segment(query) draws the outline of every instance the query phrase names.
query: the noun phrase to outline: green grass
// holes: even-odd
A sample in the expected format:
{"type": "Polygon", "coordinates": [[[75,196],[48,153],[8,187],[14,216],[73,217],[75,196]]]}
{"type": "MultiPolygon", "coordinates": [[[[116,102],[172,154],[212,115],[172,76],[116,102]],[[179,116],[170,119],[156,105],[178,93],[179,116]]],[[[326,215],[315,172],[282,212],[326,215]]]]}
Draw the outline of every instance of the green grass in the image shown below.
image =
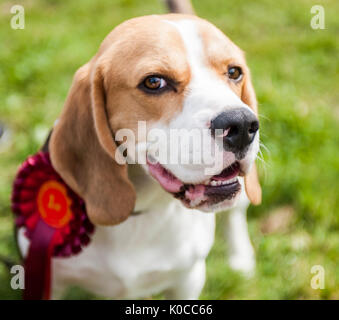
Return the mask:
{"type": "MultiPolygon", "coordinates": [[[[251,237],[257,254],[257,269],[253,278],[248,279],[230,270],[225,261],[226,246],[218,227],[216,242],[207,261],[207,282],[202,295],[202,299],[339,299],[339,293],[339,155],[339,90],[339,38],[338,1],[270,1],[266,0],[250,1],[199,0],[194,2],[197,13],[215,24],[246,52],[259,102],[261,118],[261,138],[268,151],[263,150],[264,164],[259,162],[263,191],[263,205],[250,209],[248,214],[251,237]],[[286,229],[265,235],[261,230],[266,218],[275,209],[288,205],[295,215],[286,229]],[[325,9],[326,30],[313,30],[310,26],[310,7],[315,4],[322,4],[325,9]],[[325,290],[315,290],[310,287],[311,267],[319,264],[325,268],[325,290]]],[[[2,1],[0,5],[0,120],[12,130],[12,143],[5,148],[0,142],[0,254],[17,258],[12,231],[13,222],[9,200],[12,182],[18,165],[29,155],[37,151],[62,108],[74,72],[94,55],[101,41],[113,27],[128,18],[141,15],[165,12],[164,7],[156,0],[84,0],[78,1],[36,0],[32,1],[2,1]],[[10,6],[21,2],[26,7],[26,29],[13,31],[10,26],[10,6]]],[[[21,293],[9,288],[8,272],[0,265],[0,299],[19,298],[21,293]]],[[[73,289],[67,297],[72,298],[89,297],[81,291],[73,289]]]]}

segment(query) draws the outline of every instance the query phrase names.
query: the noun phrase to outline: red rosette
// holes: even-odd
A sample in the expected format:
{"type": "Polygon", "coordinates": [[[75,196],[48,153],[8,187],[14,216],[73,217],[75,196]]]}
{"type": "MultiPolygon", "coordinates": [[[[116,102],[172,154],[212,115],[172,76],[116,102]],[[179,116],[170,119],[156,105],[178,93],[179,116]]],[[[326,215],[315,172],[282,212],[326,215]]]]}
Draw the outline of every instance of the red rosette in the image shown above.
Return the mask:
{"type": "Polygon", "coordinates": [[[25,234],[30,241],[30,247],[25,262],[25,279],[26,287],[24,295],[24,299],[36,299],[49,298],[51,266],[51,257],[66,257],[77,254],[90,242],[90,236],[95,228],[88,218],[84,202],[76,193],[72,191],[53,168],[47,152],[40,152],[35,155],[31,156],[23,163],[19,169],[13,185],[12,199],[12,209],[16,217],[15,221],[17,228],[25,228],[25,234]]]}
{"type": "Polygon", "coordinates": [[[52,256],[65,257],[79,253],[90,241],[90,236],[94,230],[94,226],[89,220],[86,211],[84,201],[74,192],[70,189],[54,169],[50,161],[49,154],[45,152],[40,152],[35,155],[29,157],[20,167],[13,185],[12,199],[12,209],[16,216],[16,227],[25,227],[26,231],[25,235],[30,239],[38,220],[41,218],[48,224],[55,228],[58,234],[56,237],[56,243],[52,256]],[[45,207],[43,203],[39,208],[38,198],[43,186],[49,186],[52,191],[48,196],[53,201],[47,204],[47,210],[53,215],[53,207],[58,205],[55,198],[59,195],[59,200],[68,200],[67,208],[60,208],[69,211],[63,214],[69,215],[66,219],[65,223],[59,225],[51,223],[51,219],[42,218],[41,208],[45,207]],[[60,192],[53,195],[53,186],[56,193],[61,186],[66,191],[66,195],[60,192]]]}

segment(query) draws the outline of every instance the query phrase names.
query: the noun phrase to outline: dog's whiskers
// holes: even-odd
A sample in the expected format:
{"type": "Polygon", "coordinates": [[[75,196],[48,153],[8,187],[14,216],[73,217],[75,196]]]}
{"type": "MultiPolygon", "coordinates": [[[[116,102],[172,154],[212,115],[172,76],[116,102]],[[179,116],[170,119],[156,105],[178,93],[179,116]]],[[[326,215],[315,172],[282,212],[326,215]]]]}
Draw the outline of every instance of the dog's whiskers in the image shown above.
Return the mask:
{"type": "Polygon", "coordinates": [[[265,115],[260,113],[259,112],[258,116],[260,119],[264,119],[268,121],[271,121],[271,119],[265,115]]]}

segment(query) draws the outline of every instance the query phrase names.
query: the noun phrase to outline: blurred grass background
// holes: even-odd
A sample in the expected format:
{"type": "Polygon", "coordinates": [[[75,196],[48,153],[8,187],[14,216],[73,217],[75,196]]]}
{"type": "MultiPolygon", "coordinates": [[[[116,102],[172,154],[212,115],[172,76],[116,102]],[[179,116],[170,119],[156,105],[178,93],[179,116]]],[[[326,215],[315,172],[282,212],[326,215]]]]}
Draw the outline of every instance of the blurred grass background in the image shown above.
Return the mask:
{"type": "MultiPolygon", "coordinates": [[[[249,279],[233,271],[227,266],[224,253],[227,249],[219,226],[215,244],[207,262],[207,281],[201,297],[205,299],[339,299],[339,156],[339,90],[339,38],[339,2],[335,0],[319,1],[300,0],[296,1],[242,0],[192,0],[197,13],[220,28],[246,52],[260,106],[261,138],[267,149],[262,150],[265,163],[259,161],[263,192],[263,205],[249,209],[248,216],[251,238],[257,254],[257,267],[255,275],[249,279]],[[314,30],[310,27],[311,7],[317,4],[324,5],[326,30],[314,30]],[[312,265],[322,265],[325,270],[325,289],[313,290],[310,285],[312,265]]],[[[0,122],[5,124],[10,135],[0,140],[0,254],[18,259],[13,239],[13,223],[9,200],[12,182],[18,165],[29,155],[38,150],[62,107],[75,71],[94,55],[100,43],[113,27],[130,17],[166,12],[164,7],[158,0],[84,0],[78,1],[46,0],[0,1],[0,122]],[[26,26],[24,30],[11,30],[10,25],[10,7],[15,4],[22,4],[25,8],[26,26]]],[[[0,264],[0,299],[20,299],[21,293],[10,289],[8,272],[0,264]]],[[[68,298],[86,298],[90,296],[77,288],[68,293],[68,298]]]]}

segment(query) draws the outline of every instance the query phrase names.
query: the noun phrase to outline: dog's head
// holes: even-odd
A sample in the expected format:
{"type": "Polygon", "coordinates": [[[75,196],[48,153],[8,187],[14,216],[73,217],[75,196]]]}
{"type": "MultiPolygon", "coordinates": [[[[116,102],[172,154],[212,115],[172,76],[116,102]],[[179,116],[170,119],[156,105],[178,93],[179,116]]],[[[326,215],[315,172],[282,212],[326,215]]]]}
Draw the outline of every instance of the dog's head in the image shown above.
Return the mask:
{"type": "Polygon", "coordinates": [[[85,65],[77,71],[62,114],[55,127],[50,142],[51,159],[55,168],[63,178],[85,201],[90,219],[96,224],[116,224],[126,219],[135,206],[135,190],[128,178],[127,165],[118,164],[116,160],[117,150],[116,133],[127,128],[135,134],[135,144],[138,150],[143,150],[147,157],[144,167],[162,186],[189,207],[210,211],[227,208],[234,204],[241,189],[237,176],[245,176],[245,189],[250,200],[254,203],[260,202],[261,193],[253,163],[259,148],[259,140],[256,98],[242,51],[214,26],[204,20],[192,16],[178,15],[165,15],[136,18],[125,22],[113,30],[103,42],[97,54],[85,65]],[[179,150],[179,162],[159,161],[159,146],[138,136],[138,124],[141,120],[147,122],[147,131],[161,129],[169,146],[173,146],[171,131],[176,130],[180,132],[177,145],[179,150]],[[209,151],[213,159],[220,159],[208,164],[204,161],[197,163],[191,159],[197,148],[190,138],[195,129],[201,132],[199,150],[202,155],[209,151]],[[188,153],[188,161],[181,162],[183,152],[188,153]],[[212,142],[217,148],[205,150],[212,142]]]}

